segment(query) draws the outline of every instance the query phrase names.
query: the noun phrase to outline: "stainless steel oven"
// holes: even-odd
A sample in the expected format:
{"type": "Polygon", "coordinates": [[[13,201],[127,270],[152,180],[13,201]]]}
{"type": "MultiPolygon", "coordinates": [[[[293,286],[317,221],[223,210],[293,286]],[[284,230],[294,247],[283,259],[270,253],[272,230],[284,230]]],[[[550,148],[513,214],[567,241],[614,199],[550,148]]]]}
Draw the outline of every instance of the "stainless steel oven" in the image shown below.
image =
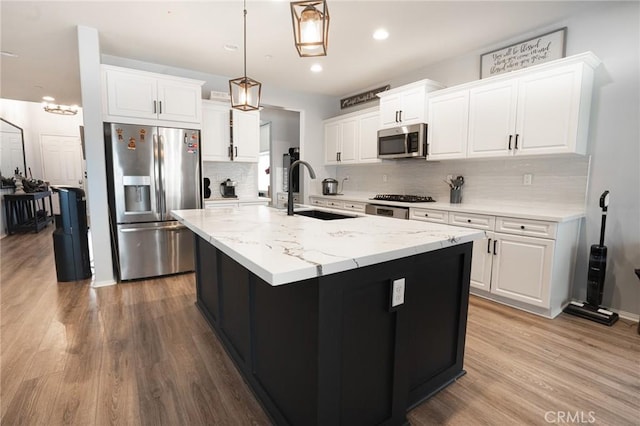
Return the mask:
{"type": "Polygon", "coordinates": [[[372,204],[367,204],[365,207],[365,213],[368,214],[389,217],[403,219],[409,219],[409,208],[403,207],[382,205],[372,204]]]}

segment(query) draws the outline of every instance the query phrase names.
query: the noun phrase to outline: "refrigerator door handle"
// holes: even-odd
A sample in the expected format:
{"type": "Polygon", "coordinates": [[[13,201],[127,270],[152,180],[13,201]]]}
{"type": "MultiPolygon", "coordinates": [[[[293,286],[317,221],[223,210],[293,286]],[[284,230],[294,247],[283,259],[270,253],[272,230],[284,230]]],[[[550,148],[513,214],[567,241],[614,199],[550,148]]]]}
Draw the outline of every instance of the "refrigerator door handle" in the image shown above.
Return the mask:
{"type": "MultiPolygon", "coordinates": [[[[161,212],[163,220],[167,220],[166,203],[166,192],[165,187],[166,183],[164,170],[161,168],[160,178],[161,186],[161,212]]],[[[164,167],[164,148],[165,140],[164,136],[160,133],[159,138],[160,143],[159,144],[160,149],[159,150],[159,160],[164,167]]]]}
{"type": "Polygon", "coordinates": [[[154,173],[155,193],[156,209],[156,213],[160,214],[162,213],[160,192],[161,192],[159,176],[159,149],[158,135],[154,133],[153,136],[153,142],[154,164],[154,173]]]}

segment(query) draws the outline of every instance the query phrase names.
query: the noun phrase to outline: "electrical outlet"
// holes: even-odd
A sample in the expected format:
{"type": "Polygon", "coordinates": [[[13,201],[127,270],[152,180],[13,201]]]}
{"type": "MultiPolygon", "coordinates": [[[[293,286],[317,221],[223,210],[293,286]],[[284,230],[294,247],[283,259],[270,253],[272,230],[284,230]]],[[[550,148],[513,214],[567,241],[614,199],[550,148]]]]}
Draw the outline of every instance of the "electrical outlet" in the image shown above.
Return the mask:
{"type": "Polygon", "coordinates": [[[392,286],[392,301],[391,306],[392,308],[400,305],[404,304],[405,284],[405,278],[401,278],[393,281],[392,286]]]}
{"type": "Polygon", "coordinates": [[[383,174],[382,177],[382,181],[386,183],[388,180],[388,176],[385,174],[383,174]]]}
{"type": "Polygon", "coordinates": [[[344,180],[347,181],[350,179],[350,175],[349,177],[348,175],[344,177],[344,180]]]}
{"type": "Polygon", "coordinates": [[[531,174],[524,174],[523,177],[523,185],[532,185],[532,181],[533,175],[531,174]]]}

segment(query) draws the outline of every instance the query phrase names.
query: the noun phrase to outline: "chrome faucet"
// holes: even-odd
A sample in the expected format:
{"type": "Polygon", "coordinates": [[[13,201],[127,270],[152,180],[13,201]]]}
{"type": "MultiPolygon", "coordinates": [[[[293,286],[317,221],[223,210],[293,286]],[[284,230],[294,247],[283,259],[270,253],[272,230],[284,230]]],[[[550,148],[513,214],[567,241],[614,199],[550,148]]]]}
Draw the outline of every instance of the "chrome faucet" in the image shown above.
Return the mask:
{"type": "Polygon", "coordinates": [[[305,165],[309,172],[311,179],[315,179],[316,177],[315,173],[312,167],[308,162],[301,160],[297,160],[290,164],[288,178],[289,185],[288,186],[287,214],[288,215],[293,215],[294,206],[293,201],[293,196],[292,189],[293,185],[291,184],[292,180],[292,173],[294,168],[300,164],[305,165]]]}

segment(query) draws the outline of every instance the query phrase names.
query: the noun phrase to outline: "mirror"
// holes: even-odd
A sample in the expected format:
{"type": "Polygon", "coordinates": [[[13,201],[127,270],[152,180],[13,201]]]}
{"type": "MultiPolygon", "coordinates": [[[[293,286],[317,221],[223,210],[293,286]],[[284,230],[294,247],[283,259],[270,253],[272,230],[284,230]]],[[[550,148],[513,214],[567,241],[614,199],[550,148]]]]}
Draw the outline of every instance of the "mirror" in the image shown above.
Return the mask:
{"type": "MultiPolygon", "coordinates": [[[[0,145],[0,175],[5,178],[10,178],[14,176],[17,168],[22,177],[27,177],[26,170],[26,159],[24,149],[24,138],[23,129],[0,117],[0,132],[1,136],[0,145]]],[[[3,182],[1,187],[8,187],[3,182]]]]}

